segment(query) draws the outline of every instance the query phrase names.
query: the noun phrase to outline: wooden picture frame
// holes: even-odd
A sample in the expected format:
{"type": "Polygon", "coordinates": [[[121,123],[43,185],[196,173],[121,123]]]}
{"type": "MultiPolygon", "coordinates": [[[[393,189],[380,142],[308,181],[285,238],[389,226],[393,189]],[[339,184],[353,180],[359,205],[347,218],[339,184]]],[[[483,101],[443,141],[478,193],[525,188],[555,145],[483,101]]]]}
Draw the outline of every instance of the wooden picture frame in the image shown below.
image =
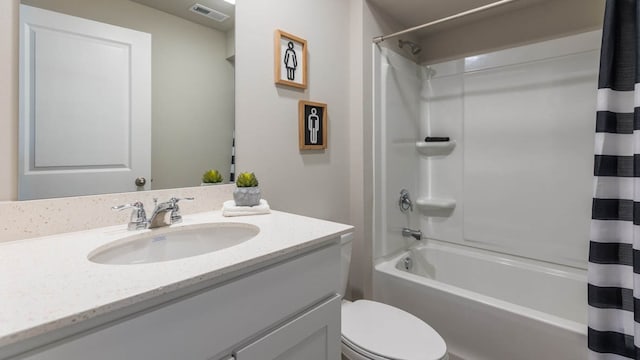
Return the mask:
{"type": "Polygon", "coordinates": [[[299,105],[299,150],[312,150],[327,149],[327,144],[328,140],[327,135],[327,105],[322,103],[300,100],[299,105]]]}
{"type": "Polygon", "coordinates": [[[307,89],[307,41],[294,35],[285,32],[280,30],[276,30],[274,38],[275,53],[274,68],[275,83],[279,85],[284,85],[303,89],[307,89]]]}

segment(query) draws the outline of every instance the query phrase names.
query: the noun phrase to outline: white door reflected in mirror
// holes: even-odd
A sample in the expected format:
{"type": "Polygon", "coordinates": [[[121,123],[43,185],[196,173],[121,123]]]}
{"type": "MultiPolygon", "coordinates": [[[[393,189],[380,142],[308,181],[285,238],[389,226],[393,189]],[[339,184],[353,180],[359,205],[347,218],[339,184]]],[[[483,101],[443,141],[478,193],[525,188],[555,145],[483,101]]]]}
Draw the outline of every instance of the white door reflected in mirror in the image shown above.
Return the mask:
{"type": "Polygon", "coordinates": [[[151,35],[146,33],[28,6],[21,4],[21,70],[20,85],[21,91],[19,171],[19,199],[31,199],[96,194],[103,192],[124,192],[149,189],[149,186],[135,184],[135,178],[151,178],[151,35]]]}

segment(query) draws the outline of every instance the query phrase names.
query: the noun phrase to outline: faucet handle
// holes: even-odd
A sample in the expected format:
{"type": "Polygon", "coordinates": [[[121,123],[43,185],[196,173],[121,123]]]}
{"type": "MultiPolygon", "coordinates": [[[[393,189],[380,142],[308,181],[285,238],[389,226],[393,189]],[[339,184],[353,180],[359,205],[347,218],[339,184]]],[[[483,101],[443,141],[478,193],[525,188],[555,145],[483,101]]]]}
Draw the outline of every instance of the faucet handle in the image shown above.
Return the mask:
{"type": "Polygon", "coordinates": [[[191,201],[195,200],[195,197],[188,197],[180,198],[172,197],[169,201],[174,204],[176,204],[180,201],[185,200],[191,201]]]}
{"type": "Polygon", "coordinates": [[[409,192],[405,189],[402,189],[400,193],[400,197],[398,203],[400,209],[402,213],[406,213],[409,210],[413,211],[413,206],[412,201],[411,201],[409,192]]]}
{"type": "Polygon", "coordinates": [[[114,206],[110,209],[114,210],[119,211],[126,209],[132,208],[135,210],[133,211],[138,211],[142,210],[143,213],[144,211],[144,206],[141,202],[137,201],[132,203],[116,206],[114,206]]]}
{"type": "Polygon", "coordinates": [[[170,219],[170,223],[173,224],[182,222],[182,218],[178,204],[179,201],[185,200],[192,201],[196,198],[192,197],[190,197],[180,198],[172,197],[169,201],[172,205],[173,209],[171,212],[170,219]]]}
{"type": "Polygon", "coordinates": [[[128,224],[128,230],[135,230],[142,229],[146,228],[146,223],[147,221],[143,203],[136,201],[137,202],[112,207],[112,210],[120,211],[126,209],[132,208],[133,210],[131,214],[130,221],[128,224]]]}

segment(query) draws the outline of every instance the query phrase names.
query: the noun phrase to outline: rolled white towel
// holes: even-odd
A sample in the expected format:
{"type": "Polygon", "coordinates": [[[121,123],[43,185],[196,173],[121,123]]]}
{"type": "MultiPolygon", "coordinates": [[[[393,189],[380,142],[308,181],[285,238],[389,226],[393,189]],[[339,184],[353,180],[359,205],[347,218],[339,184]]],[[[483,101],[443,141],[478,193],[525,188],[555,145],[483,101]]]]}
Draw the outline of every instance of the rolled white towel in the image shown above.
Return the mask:
{"type": "Polygon", "coordinates": [[[237,206],[234,200],[228,200],[223,203],[222,211],[222,215],[227,217],[251,215],[268,214],[270,213],[270,209],[269,205],[265,199],[260,199],[260,204],[253,206],[237,206]]]}

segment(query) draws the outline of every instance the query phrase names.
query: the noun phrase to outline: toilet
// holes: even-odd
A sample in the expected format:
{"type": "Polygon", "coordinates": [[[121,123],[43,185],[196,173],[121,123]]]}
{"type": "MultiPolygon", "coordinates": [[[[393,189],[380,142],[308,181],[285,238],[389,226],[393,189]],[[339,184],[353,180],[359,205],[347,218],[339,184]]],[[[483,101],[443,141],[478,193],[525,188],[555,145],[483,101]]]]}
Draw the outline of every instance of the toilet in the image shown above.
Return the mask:
{"type": "MultiPolygon", "coordinates": [[[[342,351],[343,359],[354,360],[448,360],[446,345],[442,337],[429,325],[413,315],[392,306],[369,300],[358,300],[354,302],[342,300],[342,351]]],[[[353,236],[352,232],[341,237],[341,294],[344,298],[347,284],[353,236]]]]}

